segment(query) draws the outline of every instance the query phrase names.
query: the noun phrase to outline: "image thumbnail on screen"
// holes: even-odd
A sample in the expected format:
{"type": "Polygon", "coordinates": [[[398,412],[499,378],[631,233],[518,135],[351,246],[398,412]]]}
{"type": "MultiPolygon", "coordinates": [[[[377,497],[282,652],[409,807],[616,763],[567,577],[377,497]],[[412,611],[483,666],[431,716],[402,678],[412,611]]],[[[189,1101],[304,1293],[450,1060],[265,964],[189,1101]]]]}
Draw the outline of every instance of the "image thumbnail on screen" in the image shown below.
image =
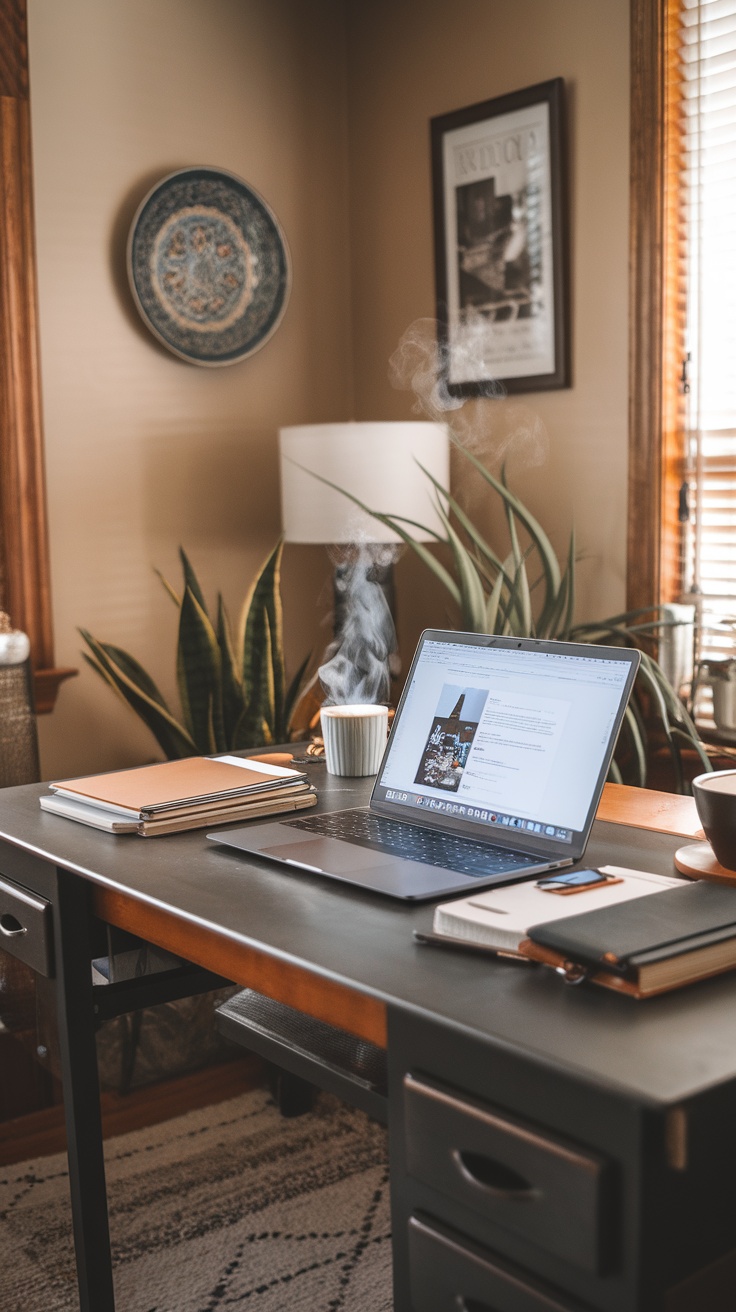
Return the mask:
{"type": "Polygon", "coordinates": [[[414,783],[457,793],[488,694],[486,690],[446,684],[442,690],[414,783]]]}

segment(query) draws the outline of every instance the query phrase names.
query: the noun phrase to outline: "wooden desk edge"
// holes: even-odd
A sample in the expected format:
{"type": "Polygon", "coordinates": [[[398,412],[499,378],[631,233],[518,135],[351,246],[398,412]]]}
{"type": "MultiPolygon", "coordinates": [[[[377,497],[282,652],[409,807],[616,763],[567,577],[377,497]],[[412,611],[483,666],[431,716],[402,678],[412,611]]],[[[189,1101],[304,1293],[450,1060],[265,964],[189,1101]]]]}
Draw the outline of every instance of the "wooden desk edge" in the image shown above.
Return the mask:
{"type": "Polygon", "coordinates": [[[661,832],[696,840],[704,837],[694,800],[692,797],[606,782],[596,816],[598,820],[661,832]]]}
{"type": "Polygon", "coordinates": [[[238,943],[209,927],[197,925],[117,891],[95,885],[93,892],[94,914],[107,923],[134,934],[195,964],[216,972],[238,984],[255,990],[315,1018],[336,1026],[383,1048],[387,1047],[387,1021],[385,1004],[358,991],[271,956],[267,952],[238,943]]]}

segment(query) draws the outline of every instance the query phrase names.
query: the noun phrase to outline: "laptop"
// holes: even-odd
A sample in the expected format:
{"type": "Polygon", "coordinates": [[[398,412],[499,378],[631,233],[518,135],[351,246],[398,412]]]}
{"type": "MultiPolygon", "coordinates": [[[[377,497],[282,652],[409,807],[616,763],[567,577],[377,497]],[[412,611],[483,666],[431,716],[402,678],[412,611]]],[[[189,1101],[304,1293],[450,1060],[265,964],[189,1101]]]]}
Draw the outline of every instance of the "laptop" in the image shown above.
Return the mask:
{"type": "Polygon", "coordinates": [[[639,653],[632,649],[429,630],[421,635],[368,806],[207,834],[216,843],[293,868],[324,875],[403,900],[431,899],[529,878],[577,863],[583,856],[639,662],[639,653]]]}

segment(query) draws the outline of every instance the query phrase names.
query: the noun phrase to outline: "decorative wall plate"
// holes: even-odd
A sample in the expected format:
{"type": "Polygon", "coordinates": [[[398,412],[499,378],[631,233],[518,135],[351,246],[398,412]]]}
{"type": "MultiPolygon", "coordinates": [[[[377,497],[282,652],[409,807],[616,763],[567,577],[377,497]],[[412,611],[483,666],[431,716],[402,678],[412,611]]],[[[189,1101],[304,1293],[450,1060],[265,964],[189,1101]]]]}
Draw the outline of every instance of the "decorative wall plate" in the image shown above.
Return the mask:
{"type": "Polygon", "coordinates": [[[220,169],[203,166],[183,169],[164,177],[144,198],[132,223],[128,245],[128,274],[133,295],[142,318],[154,335],[170,350],[187,361],[204,366],[222,366],[240,361],[262,347],[278,326],[286,308],[291,282],[290,262],[286,242],[278,221],[262,197],[237,176],[220,169]]]}

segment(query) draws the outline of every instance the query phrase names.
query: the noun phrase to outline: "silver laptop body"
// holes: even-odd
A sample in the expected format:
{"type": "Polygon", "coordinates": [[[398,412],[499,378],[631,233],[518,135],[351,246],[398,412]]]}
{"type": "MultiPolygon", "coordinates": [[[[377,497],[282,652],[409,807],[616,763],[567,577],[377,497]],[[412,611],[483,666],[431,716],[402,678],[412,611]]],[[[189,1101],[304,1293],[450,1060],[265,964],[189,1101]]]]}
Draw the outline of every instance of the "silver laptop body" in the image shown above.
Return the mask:
{"type": "Polygon", "coordinates": [[[639,653],[632,649],[429,630],[421,635],[368,806],[207,834],[218,844],[405,900],[431,899],[527,878],[579,862],[583,856],[639,662],[639,653]]]}

